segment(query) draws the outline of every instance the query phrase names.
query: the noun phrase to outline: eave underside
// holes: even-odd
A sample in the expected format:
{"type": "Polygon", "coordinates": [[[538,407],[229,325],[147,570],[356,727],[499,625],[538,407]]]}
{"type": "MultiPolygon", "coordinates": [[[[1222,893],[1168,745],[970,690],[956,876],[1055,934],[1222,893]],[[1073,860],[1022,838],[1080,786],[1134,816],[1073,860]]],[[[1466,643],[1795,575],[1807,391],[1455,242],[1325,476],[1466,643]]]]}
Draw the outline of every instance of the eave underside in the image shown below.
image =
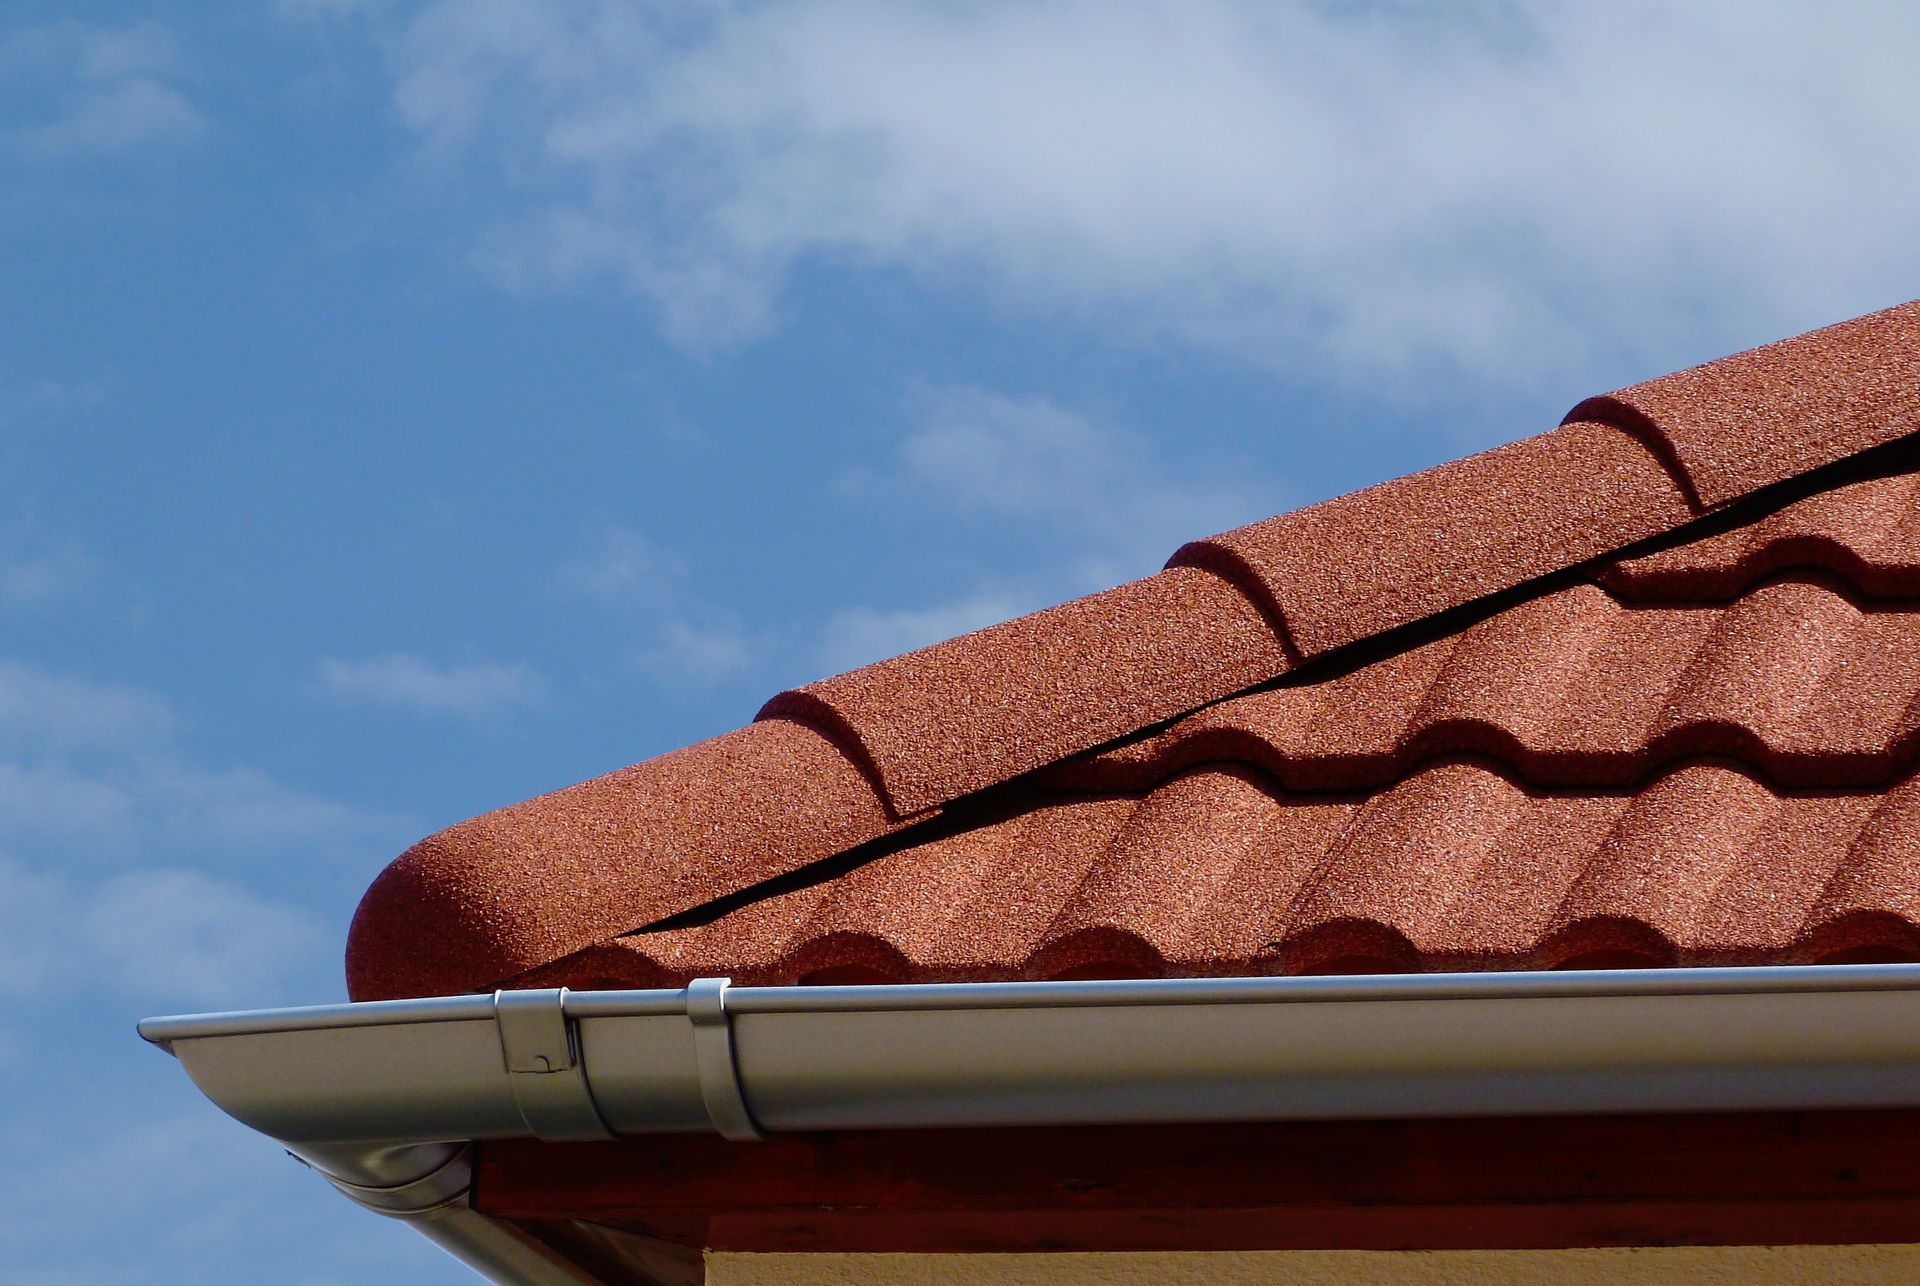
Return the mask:
{"type": "Polygon", "coordinates": [[[596,1261],[627,1254],[628,1281],[700,1282],[699,1250],[758,1252],[975,1252],[1493,1249],[1702,1245],[1846,1245],[1920,1242],[1920,1170],[1911,1163],[1920,1110],[1243,1124],[1211,1126],[873,1132],[788,1136],[745,1146],[706,1136],[665,1136],[586,1145],[507,1140],[479,1145],[475,1207],[535,1228],[547,1239],[596,1261]]]}

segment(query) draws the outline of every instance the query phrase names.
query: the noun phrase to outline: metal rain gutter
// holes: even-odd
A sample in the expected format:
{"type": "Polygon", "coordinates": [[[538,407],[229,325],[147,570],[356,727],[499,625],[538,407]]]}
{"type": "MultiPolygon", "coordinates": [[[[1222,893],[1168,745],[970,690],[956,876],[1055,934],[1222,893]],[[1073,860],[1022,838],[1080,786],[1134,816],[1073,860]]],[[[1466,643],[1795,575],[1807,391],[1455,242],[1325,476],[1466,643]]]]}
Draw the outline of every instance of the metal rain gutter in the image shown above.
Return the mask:
{"type": "Polygon", "coordinates": [[[675,991],[530,991],[145,1020],[140,1034],[176,1055],[201,1090],[228,1114],[283,1143],[359,1203],[406,1219],[497,1282],[590,1282],[541,1245],[467,1205],[466,1141],[503,1136],[569,1140],[708,1130],[743,1141],[783,1131],[1526,1114],[1862,1108],[1920,1105],[1920,964],[1533,973],[739,988],[707,978],[675,991]]]}

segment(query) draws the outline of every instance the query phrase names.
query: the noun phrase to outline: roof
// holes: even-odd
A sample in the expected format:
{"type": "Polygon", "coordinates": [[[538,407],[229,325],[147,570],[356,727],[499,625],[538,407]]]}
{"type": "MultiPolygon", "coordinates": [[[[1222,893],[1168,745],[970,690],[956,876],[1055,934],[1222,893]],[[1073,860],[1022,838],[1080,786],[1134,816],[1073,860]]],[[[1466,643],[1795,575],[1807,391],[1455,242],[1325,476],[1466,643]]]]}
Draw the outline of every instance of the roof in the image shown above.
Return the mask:
{"type": "Polygon", "coordinates": [[[440,831],[395,860],[366,894],[349,935],[348,986],[357,1000],[523,986],[662,986],[722,973],[744,982],[977,979],[1920,959],[1920,438],[1920,303],[1911,303],[1579,403],[1553,431],[1183,547],[1160,574],[773,697],[747,728],[440,831]]]}

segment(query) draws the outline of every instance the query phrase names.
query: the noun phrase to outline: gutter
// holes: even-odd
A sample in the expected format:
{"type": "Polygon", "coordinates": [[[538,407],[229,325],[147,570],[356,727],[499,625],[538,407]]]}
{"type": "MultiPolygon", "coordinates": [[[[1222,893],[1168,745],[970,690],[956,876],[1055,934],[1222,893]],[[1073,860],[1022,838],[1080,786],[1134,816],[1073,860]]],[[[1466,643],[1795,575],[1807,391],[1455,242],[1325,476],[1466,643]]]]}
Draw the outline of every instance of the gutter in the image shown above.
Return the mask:
{"type": "Polygon", "coordinates": [[[673,991],[528,991],[144,1020],[140,1034],[175,1055],[201,1090],[232,1117],[278,1140],[360,1204],[406,1220],[496,1282],[576,1283],[594,1280],[515,1228],[468,1206],[467,1140],[506,1137],[572,1140],[705,1130],[743,1141],[788,1131],[1437,1116],[1867,1108],[1920,1105],[1920,964],[1533,973],[739,988],[710,978],[673,991]]]}

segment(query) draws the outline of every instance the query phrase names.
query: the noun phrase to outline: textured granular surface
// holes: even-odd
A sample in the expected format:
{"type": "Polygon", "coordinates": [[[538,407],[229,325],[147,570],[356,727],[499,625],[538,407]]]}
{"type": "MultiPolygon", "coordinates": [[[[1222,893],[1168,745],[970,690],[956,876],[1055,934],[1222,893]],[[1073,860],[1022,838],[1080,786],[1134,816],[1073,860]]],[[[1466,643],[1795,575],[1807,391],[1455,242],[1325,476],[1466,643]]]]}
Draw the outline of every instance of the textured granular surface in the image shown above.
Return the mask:
{"type": "Polygon", "coordinates": [[[810,720],[842,732],[862,759],[871,763],[894,809],[910,816],[1282,674],[1291,662],[1277,635],[1261,613],[1234,587],[1208,572],[1180,568],[811,685],[771,700],[761,714],[810,720]]]}
{"type": "Polygon", "coordinates": [[[1602,420],[1646,431],[1668,446],[1702,504],[1717,506],[1825,464],[1920,430],[1920,300],[1686,370],[1579,404],[1568,418],[1602,420]]]}
{"type": "Polygon", "coordinates": [[[1680,488],[1654,453],[1632,436],[1604,425],[1574,423],[1548,433],[1188,545],[1175,554],[1176,564],[1212,567],[1273,605],[1298,651],[1312,657],[1620,548],[1641,538],[1670,530],[1694,516],[1680,488]]]}
{"type": "Polygon", "coordinates": [[[356,999],[518,986],[660,986],[723,973],[743,982],[889,981],[1920,959],[1920,447],[1920,305],[1908,305],[1581,403],[1555,431],[1184,547],[1163,574],[774,697],[749,728],[450,828],[400,857],[367,893],[349,942],[349,984],[356,999]]]}
{"type": "Polygon", "coordinates": [[[578,785],[460,823],[421,842],[386,869],[364,897],[349,933],[348,985],[354,998],[490,989],[495,981],[584,946],[844,851],[896,825],[864,774],[818,733],[792,722],[769,720],[578,785]]]}

